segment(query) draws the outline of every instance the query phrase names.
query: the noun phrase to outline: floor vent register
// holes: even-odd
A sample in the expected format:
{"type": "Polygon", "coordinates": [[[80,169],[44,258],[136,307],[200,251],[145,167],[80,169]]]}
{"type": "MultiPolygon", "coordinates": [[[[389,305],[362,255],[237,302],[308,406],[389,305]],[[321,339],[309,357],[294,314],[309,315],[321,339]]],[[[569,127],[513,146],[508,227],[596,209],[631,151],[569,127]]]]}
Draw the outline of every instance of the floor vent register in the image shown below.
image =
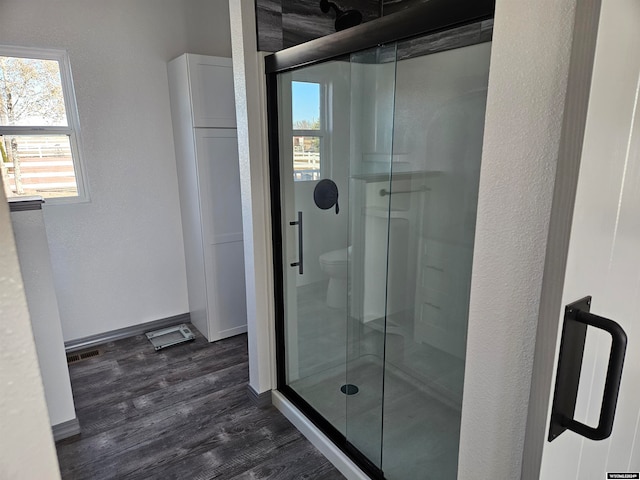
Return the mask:
{"type": "Polygon", "coordinates": [[[69,353],[67,355],[67,363],[70,364],[74,363],[101,355],[102,351],[99,349],[90,349],[92,350],[87,350],[79,352],[69,353]]]}

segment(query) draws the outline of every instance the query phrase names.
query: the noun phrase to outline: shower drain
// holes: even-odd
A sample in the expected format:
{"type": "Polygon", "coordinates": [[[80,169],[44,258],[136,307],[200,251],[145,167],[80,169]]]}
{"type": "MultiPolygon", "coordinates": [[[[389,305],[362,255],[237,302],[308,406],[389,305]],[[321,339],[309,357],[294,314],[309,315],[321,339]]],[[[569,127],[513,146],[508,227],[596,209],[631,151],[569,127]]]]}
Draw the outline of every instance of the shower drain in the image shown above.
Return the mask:
{"type": "Polygon", "coordinates": [[[353,395],[358,393],[359,389],[356,385],[352,384],[345,384],[340,387],[341,392],[346,395],[353,395]]]}

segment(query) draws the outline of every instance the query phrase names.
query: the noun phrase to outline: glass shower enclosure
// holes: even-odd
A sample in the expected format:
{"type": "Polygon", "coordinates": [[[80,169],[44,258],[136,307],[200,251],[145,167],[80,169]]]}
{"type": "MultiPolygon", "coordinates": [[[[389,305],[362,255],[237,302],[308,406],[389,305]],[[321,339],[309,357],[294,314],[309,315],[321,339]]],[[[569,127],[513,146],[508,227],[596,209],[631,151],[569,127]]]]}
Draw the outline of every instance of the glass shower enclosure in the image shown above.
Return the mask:
{"type": "Polygon", "coordinates": [[[467,323],[482,141],[491,44],[492,10],[445,31],[423,34],[313,61],[292,60],[285,66],[267,62],[268,72],[271,174],[277,330],[278,389],[371,477],[393,479],[456,478],[463,388],[467,323]]]}

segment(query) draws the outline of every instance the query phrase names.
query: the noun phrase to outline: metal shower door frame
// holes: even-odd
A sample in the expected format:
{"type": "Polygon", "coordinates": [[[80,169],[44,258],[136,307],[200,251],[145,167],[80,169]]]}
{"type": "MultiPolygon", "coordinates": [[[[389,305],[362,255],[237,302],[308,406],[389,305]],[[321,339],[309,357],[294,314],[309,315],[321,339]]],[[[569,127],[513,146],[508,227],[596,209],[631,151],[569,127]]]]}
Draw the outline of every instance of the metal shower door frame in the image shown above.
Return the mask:
{"type": "Polygon", "coordinates": [[[431,35],[493,19],[496,0],[432,0],[423,5],[298,45],[265,57],[269,168],[275,305],[277,389],[338,447],[344,453],[373,479],[384,479],[383,472],[347,440],[345,436],[312,407],[286,383],[285,322],[283,254],[281,189],[279,157],[278,100],[278,74],[302,67],[325,62],[349,54],[394,42],[431,35]]]}

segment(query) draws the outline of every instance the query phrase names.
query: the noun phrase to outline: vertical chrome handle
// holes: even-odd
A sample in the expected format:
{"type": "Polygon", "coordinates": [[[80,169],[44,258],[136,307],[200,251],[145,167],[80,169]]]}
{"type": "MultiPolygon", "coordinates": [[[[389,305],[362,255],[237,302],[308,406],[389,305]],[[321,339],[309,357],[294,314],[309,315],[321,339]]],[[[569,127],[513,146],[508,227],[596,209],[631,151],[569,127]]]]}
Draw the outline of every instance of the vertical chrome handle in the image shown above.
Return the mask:
{"type": "Polygon", "coordinates": [[[586,297],[565,307],[565,315],[558,363],[558,367],[548,441],[552,441],[567,429],[593,440],[602,440],[608,438],[612,431],[626,350],[627,340],[626,334],[620,325],[613,321],[590,313],[591,297],[586,297]],[[612,336],[612,341],[598,426],[594,428],[577,421],[573,417],[575,409],[583,357],[587,326],[592,326],[608,332],[612,336]]]}
{"type": "Polygon", "coordinates": [[[293,226],[298,225],[298,261],[290,264],[291,268],[292,267],[298,266],[298,272],[301,276],[303,273],[303,225],[302,212],[298,210],[298,220],[289,222],[289,225],[293,226]]]}

